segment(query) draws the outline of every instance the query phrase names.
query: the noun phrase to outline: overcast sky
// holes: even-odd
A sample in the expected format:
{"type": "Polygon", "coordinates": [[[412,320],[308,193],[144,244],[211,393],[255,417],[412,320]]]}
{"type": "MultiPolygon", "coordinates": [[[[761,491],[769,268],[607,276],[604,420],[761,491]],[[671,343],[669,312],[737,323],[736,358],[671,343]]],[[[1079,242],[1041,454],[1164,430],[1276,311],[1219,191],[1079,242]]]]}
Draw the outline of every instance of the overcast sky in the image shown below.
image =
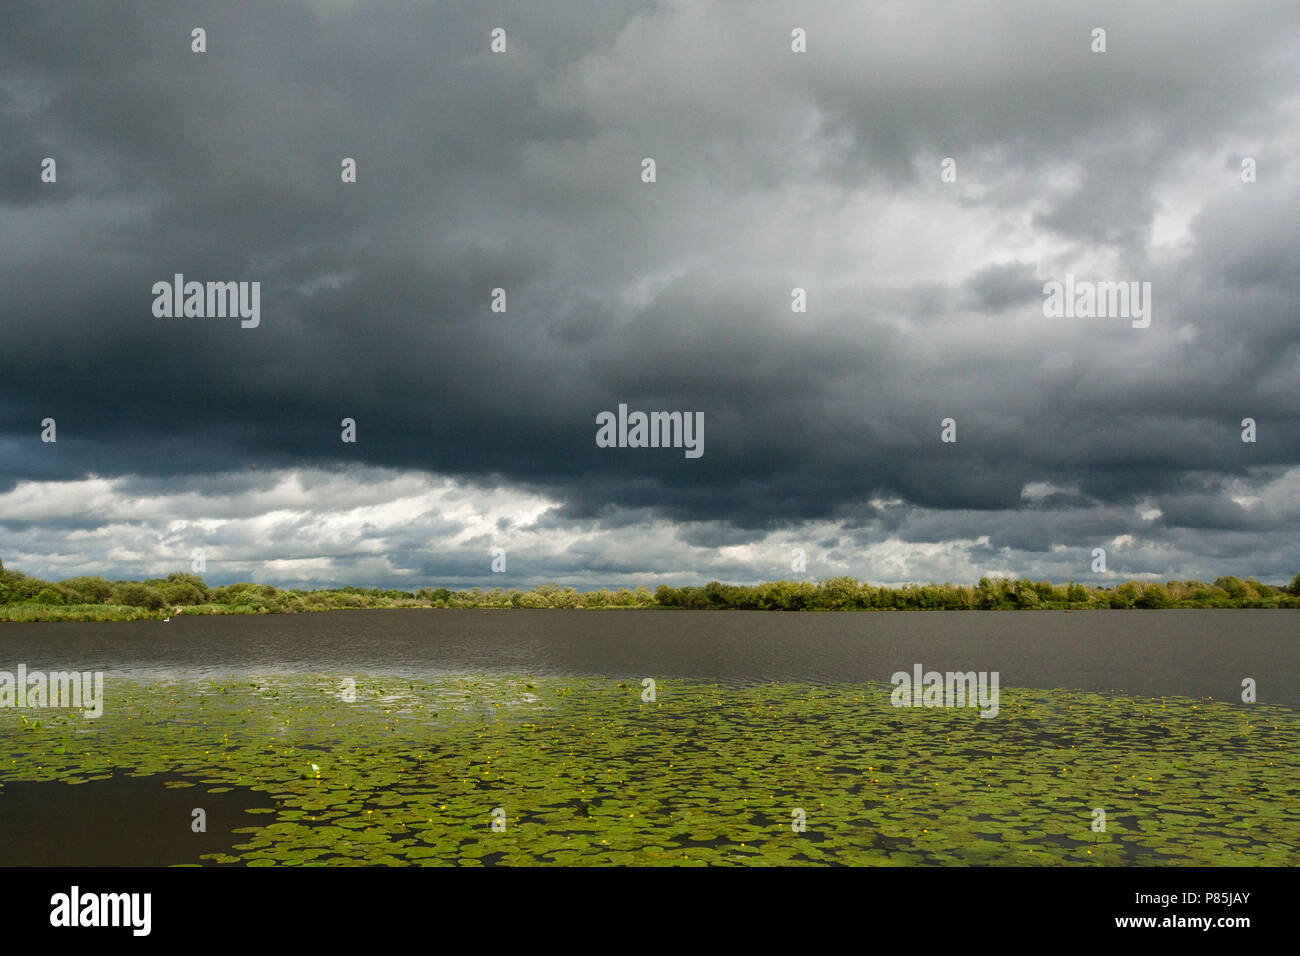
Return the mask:
{"type": "Polygon", "coordinates": [[[830,2],[502,2],[52,3],[6,0],[0,25],[0,560],[39,577],[142,577],[189,570],[192,549],[205,548],[208,580],[219,583],[526,586],[552,581],[583,586],[854,576],[876,582],[974,580],[984,573],[1092,581],[1246,576],[1282,582],[1300,571],[1300,7],[1293,0],[1170,4],[830,2]],[[704,450],[596,447],[596,415],[619,407],[704,413],[704,450]],[[1151,283],[1150,327],[1118,317],[1045,318],[1043,285],[1065,278],[1151,283]],[[261,282],[261,320],[155,317],[153,283],[186,280],[261,282]],[[1108,574],[1090,571],[1095,547],[1106,548],[1108,574]],[[507,573],[490,571],[495,547],[506,549],[507,573]],[[343,158],[356,159],[357,182],[342,183],[343,158]],[[792,312],[792,289],[806,289],[807,312],[792,312]],[[206,29],[206,53],[191,51],[193,28],[206,29]],[[941,442],[942,419],[956,420],[956,442],[941,442]],[[42,182],[43,158],[56,159],[56,182],[42,182]],[[807,552],[807,572],[791,571],[794,548],[807,552]],[[1242,442],[1243,418],[1257,422],[1257,441],[1242,442]],[[41,441],[43,419],[56,420],[56,442],[41,441]],[[791,51],[794,29],[806,30],[806,53],[791,51]],[[494,288],[506,290],[506,312],[491,311],[494,288]],[[490,50],[495,27],[505,29],[506,52],[490,50]]]}

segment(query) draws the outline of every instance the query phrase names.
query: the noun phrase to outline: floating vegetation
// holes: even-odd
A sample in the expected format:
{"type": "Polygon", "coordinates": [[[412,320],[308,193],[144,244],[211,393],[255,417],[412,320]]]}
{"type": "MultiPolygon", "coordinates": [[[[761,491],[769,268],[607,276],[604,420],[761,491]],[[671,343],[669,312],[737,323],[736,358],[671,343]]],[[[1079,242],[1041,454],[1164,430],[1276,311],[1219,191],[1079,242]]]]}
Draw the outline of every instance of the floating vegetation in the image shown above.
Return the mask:
{"type": "Polygon", "coordinates": [[[976,709],[897,709],[889,705],[889,685],[774,684],[737,688],[692,681],[659,681],[657,702],[643,702],[639,682],[580,678],[358,679],[353,704],[339,699],[339,679],[324,676],[221,681],[140,682],[109,678],[102,718],[46,710],[37,728],[15,711],[0,711],[0,814],[6,781],[81,781],[161,774],[202,806],[203,795],[250,787],[274,805],[250,808],[233,852],[189,857],[189,817],[157,823],[177,828],[177,864],[212,862],[253,865],[428,864],[1265,865],[1300,864],[1300,714],[1277,706],[1003,688],[999,718],[981,720],[976,709]],[[1105,810],[1105,832],[1092,832],[1095,808],[1105,810]],[[796,810],[804,811],[806,831],[792,830],[796,810]]]}

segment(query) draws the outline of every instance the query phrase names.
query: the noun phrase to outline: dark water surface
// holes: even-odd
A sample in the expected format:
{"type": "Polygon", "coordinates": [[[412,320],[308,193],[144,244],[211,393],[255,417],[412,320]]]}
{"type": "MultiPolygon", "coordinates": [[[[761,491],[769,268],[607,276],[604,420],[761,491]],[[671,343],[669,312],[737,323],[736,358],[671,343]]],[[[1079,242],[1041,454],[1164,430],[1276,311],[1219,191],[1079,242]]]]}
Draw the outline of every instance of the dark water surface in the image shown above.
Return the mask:
{"type": "Polygon", "coordinates": [[[788,680],[820,683],[882,681],[919,663],[927,670],[998,671],[1002,687],[1072,688],[1103,692],[1240,699],[1242,678],[1255,678],[1260,701],[1300,706],[1300,613],[1284,610],[1234,610],[809,613],[714,611],[413,610],[403,609],[250,616],[182,616],[169,622],[0,624],[0,670],[13,670],[20,661],[32,669],[104,670],[107,676],[144,678],[313,673],[432,676],[461,673],[691,677],[735,685],[788,680]]]}
{"type": "Polygon", "coordinates": [[[254,822],[244,812],[253,808],[273,808],[274,802],[267,794],[244,788],[230,788],[218,794],[205,787],[190,786],[172,789],[178,778],[162,775],[135,777],[119,771],[106,780],[89,780],[73,786],[60,781],[6,781],[0,788],[0,808],[5,818],[0,830],[0,865],[67,866],[162,866],[199,863],[202,854],[227,853],[244,838],[232,831],[254,822]],[[195,833],[193,811],[196,806],[204,809],[206,830],[195,833]]]}

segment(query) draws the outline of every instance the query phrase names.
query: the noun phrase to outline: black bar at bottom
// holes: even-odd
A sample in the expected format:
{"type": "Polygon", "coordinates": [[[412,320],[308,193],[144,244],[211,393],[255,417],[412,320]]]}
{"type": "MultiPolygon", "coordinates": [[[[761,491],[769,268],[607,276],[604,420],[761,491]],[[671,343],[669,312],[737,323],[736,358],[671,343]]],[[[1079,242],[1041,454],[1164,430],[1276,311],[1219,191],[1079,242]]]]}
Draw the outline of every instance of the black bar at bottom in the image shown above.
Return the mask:
{"type": "Polygon", "coordinates": [[[495,946],[513,933],[536,940],[555,932],[583,932],[602,926],[651,941],[689,927],[692,941],[714,933],[742,936],[840,926],[861,939],[913,941],[930,936],[949,945],[1046,930],[1080,940],[1129,935],[1146,940],[1200,938],[1228,945],[1255,930],[1286,931],[1296,872],[1283,868],[1097,868],[599,869],[499,869],[269,868],[87,869],[11,868],[0,906],[6,944],[48,935],[78,942],[114,938],[129,944],[150,941],[209,944],[289,941],[302,946],[393,943],[390,931],[426,928],[442,933],[457,924],[472,940],[495,946]],[[119,926],[55,926],[52,922],[113,921],[119,926]],[[144,898],[115,895],[148,893],[148,934],[143,936],[144,898]]]}

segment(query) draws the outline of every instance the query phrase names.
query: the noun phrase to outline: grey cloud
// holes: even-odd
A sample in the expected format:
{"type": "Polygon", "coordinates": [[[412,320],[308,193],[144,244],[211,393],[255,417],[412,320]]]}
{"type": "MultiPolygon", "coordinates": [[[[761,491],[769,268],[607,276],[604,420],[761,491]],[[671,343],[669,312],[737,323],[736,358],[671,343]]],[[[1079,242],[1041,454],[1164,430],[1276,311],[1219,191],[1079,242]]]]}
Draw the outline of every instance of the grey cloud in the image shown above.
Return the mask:
{"type": "MultiPolygon", "coordinates": [[[[1300,462],[1297,227],[1291,66],[1300,20],[1294,3],[1202,3],[1193,14],[1112,4],[954,6],[928,19],[900,7],[830,4],[802,12],[810,52],[789,53],[790,12],[781,6],[578,4],[282,6],[244,12],[161,2],[118,9],[11,2],[0,15],[0,276],[0,494],[27,482],[124,477],[123,494],[162,497],[175,520],[264,511],[265,474],[291,469],[314,477],[363,466],[454,478],[473,496],[506,487],[553,501],[536,533],[639,531],[667,521],[646,572],[700,566],[697,552],[803,529],[823,540],[955,543],[988,534],[991,547],[963,545],[972,564],[996,559],[1026,570],[1069,568],[1049,549],[1137,532],[1178,551],[1169,561],[1204,570],[1258,534],[1263,565],[1300,565],[1293,512],[1261,515],[1224,497],[1223,481],[1259,486],[1300,462]],[[1041,318],[1041,278],[1077,263],[1112,262],[1120,277],[1152,280],[1158,305],[1152,328],[1041,318]],[[262,280],[264,324],[251,332],[223,320],[154,320],[150,285],[178,271],[194,278],[262,280]],[[594,415],[617,406],[705,412],[706,456],[596,448],[594,415]],[[1185,242],[1157,246],[1153,231],[1174,186],[1201,172],[1185,242]],[[933,222],[960,234],[954,261],[917,240],[933,222]],[[1235,183],[1233,158],[1259,151],[1261,182],[1235,183]],[[510,54],[489,56],[486,31],[500,21],[510,31],[510,54]],[[1039,480],[1080,491],[1024,501],[1020,489],[1039,480]],[[58,185],[37,182],[41,156],[59,157],[58,185]],[[189,28],[207,25],[210,53],[189,53],[189,28]],[[1106,25],[1110,52],[1089,53],[1088,30],[1106,25]],[[938,182],[941,157],[958,158],[958,184],[938,182]],[[356,186],[338,182],[341,157],[358,158],[356,186]],[[958,444],[938,442],[942,417],[958,419],[958,444]],[[639,183],[639,161],[660,161],[659,183],[639,183]],[[1261,423],[1258,444],[1238,440],[1243,416],[1261,423]],[[789,311],[793,286],[808,287],[809,313],[789,311]],[[58,444],[38,441],[43,417],[58,419],[58,444]],[[341,418],[358,420],[358,444],[339,442],[341,418]],[[1165,510],[1153,523],[1134,517],[1143,498],[1165,510]],[[494,287],[508,289],[508,313],[488,310],[494,287]]],[[[364,557],[366,534],[414,573],[482,574],[481,559],[425,560],[421,542],[375,528],[339,550],[337,575],[364,557]]],[[[66,530],[100,528],[94,512],[0,516],[30,555],[54,554],[66,530]]],[[[638,567],[637,553],[556,549],[548,570],[573,576],[638,567]]],[[[291,523],[238,535],[242,550],[294,554],[291,523]]],[[[317,518],[349,507],[328,479],[312,477],[317,518]]],[[[445,541],[456,529],[422,514],[419,527],[445,541]]],[[[499,534],[523,527],[498,515],[499,534]]]]}

